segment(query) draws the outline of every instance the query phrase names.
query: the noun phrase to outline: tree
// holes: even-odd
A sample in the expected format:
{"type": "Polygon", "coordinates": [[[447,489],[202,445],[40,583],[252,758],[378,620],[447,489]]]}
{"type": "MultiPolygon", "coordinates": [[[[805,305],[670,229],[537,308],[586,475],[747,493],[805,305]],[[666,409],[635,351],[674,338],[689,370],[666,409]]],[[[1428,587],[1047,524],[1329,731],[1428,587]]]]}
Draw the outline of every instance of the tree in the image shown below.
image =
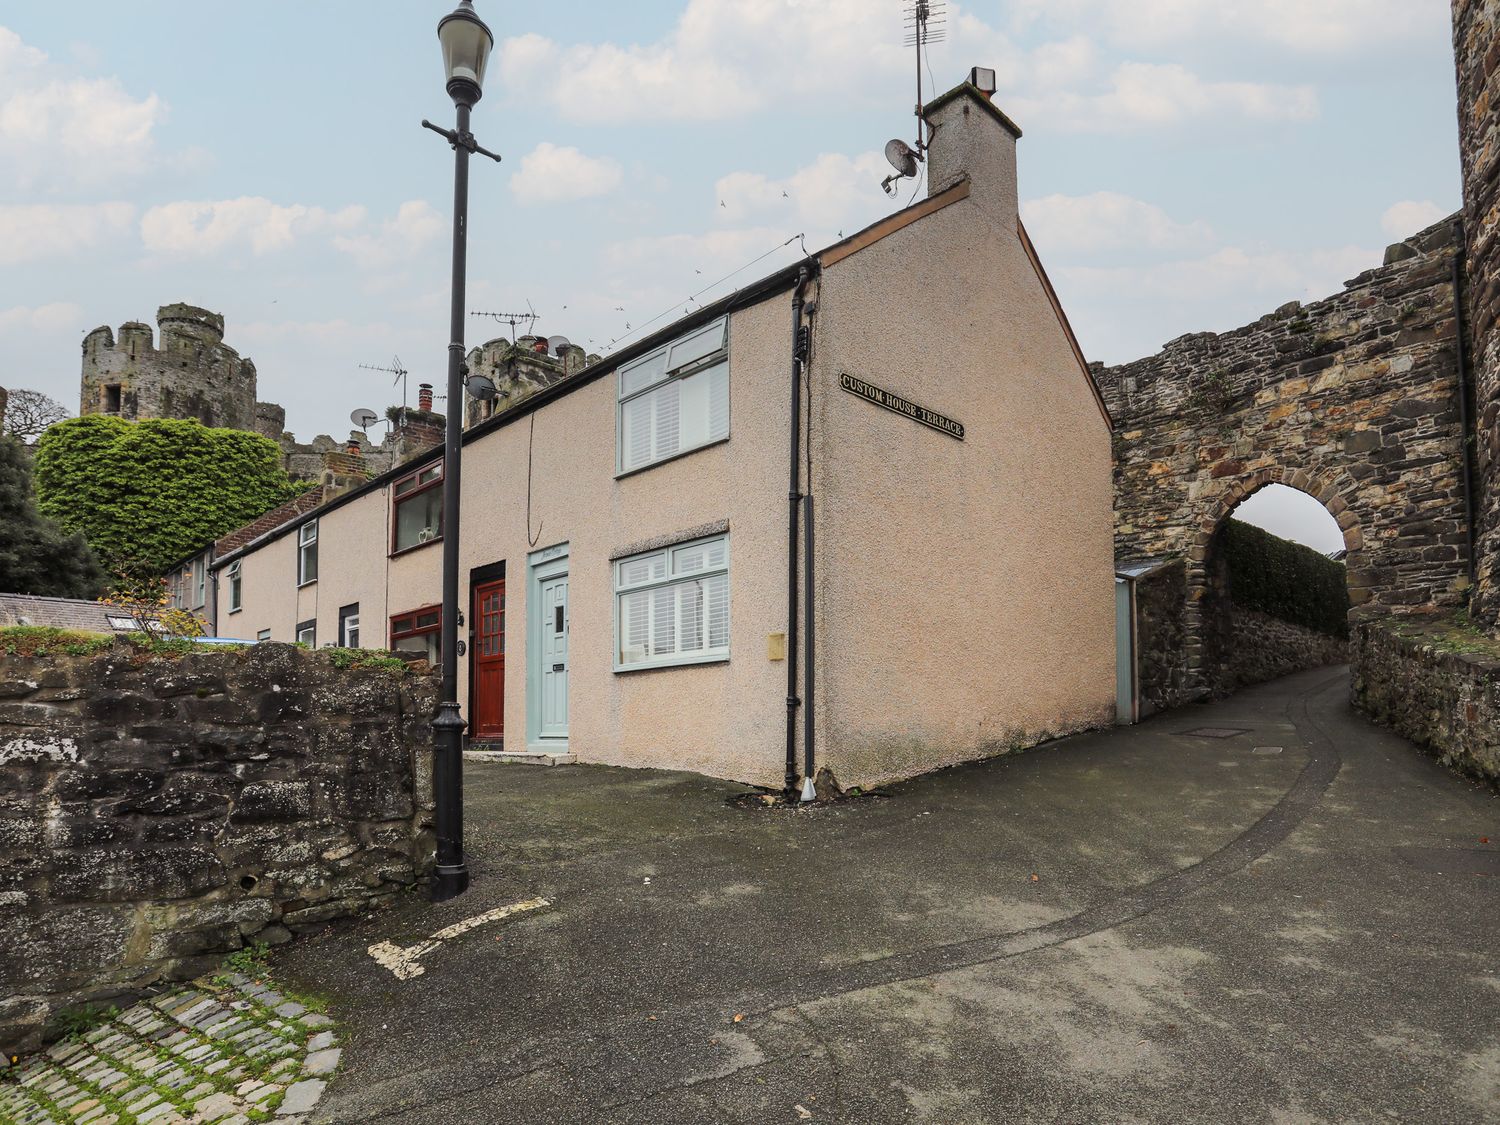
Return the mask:
{"type": "Polygon", "coordinates": [[[292,480],[281,467],[280,447],[262,435],[236,430],[209,428],[194,420],[159,419],[131,422],[107,415],[92,415],[62,422],[45,432],[37,445],[35,477],[38,508],[68,530],[81,532],[100,559],[112,571],[128,571],[139,576],[158,575],[197,549],[300,494],[309,484],[292,480]]]}
{"type": "Polygon", "coordinates": [[[82,598],[97,597],[103,585],[103,573],[82,535],[65,533],[57,524],[41,515],[32,499],[31,456],[18,438],[0,436],[0,591],[35,595],[82,598]]]}
{"type": "Polygon", "coordinates": [[[66,410],[53,399],[37,391],[25,389],[17,389],[8,392],[4,405],[3,433],[18,438],[24,442],[34,441],[50,426],[65,419],[68,415],[66,410]]]}

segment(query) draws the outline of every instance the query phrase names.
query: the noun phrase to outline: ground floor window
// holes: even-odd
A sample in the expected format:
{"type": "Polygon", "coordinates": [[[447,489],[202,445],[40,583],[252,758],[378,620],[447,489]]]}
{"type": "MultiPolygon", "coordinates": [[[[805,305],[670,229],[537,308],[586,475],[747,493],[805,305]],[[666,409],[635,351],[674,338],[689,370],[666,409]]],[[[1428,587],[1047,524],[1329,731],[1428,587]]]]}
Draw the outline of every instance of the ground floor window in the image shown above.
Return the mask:
{"type": "Polygon", "coordinates": [[[441,606],[431,606],[392,617],[390,623],[391,650],[420,654],[435,668],[440,662],[441,606]]]}
{"type": "Polygon", "coordinates": [[[296,639],[297,643],[306,645],[310,648],[316,648],[316,620],[310,620],[298,624],[296,630],[296,639]]]}
{"type": "Polygon", "coordinates": [[[339,613],[339,646],[346,648],[360,648],[360,628],[359,603],[354,603],[340,608],[339,613]]]}
{"type": "Polygon", "coordinates": [[[271,629],[263,629],[258,632],[256,638],[258,642],[265,642],[271,640],[271,629]]]}
{"type": "Polygon", "coordinates": [[[617,670],[723,660],[729,657],[729,537],[717,536],[619,560],[615,564],[617,670]]]}

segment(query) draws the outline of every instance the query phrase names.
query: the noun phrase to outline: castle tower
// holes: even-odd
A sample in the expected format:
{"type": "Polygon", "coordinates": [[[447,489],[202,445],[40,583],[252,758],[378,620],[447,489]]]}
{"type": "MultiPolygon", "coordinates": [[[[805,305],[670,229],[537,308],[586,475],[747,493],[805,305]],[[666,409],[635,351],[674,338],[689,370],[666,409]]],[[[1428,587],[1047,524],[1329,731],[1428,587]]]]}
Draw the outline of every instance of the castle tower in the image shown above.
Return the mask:
{"type": "Polygon", "coordinates": [[[132,421],[153,418],[196,419],[209,426],[256,431],[261,420],[256,403],[256,371],[253,363],[223,342],[224,322],[222,315],[180,302],[159,307],[157,318],[159,344],[153,339],[152,327],[136,321],[121,325],[117,339],[107,326],[94,329],[83,339],[80,414],[107,413],[132,421]]]}

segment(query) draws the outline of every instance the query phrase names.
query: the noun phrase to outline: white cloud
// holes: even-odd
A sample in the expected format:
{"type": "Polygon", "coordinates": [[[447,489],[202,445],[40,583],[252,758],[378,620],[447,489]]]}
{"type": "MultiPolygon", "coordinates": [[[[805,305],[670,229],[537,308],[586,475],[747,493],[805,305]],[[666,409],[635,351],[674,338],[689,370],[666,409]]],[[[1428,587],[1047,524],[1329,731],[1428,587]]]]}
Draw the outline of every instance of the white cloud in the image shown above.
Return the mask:
{"type": "Polygon", "coordinates": [[[1205,222],[1178,223],[1158,206],[1113,192],[1099,192],[1083,196],[1055,194],[1024,202],[1020,210],[1029,232],[1042,252],[1099,252],[1127,249],[1178,250],[1203,248],[1212,242],[1213,232],[1205,222]]]}
{"type": "Polygon", "coordinates": [[[622,168],[612,159],[589,157],[575,147],[543,142],[521,159],[520,168],[510,179],[511,189],[519,201],[530,204],[576,200],[606,195],[615,190],[623,181],[622,168]]]}
{"type": "Polygon", "coordinates": [[[80,186],[113,183],[144,170],[154,151],[153,131],[164,115],[165,106],[155,94],[142,97],[132,95],[114,78],[65,78],[41,50],[26,45],[15,32],[0,26],[0,168],[5,168],[13,187],[28,190],[68,191],[80,186]]]}
{"type": "Polygon", "coordinates": [[[890,171],[882,155],[870,152],[853,157],[827,152],[783,179],[774,179],[760,172],[738,171],[722,178],[714,185],[719,219],[740,224],[748,219],[782,217],[805,228],[810,240],[823,241],[839,227],[852,232],[892,209],[878,185],[890,171]]]}
{"type": "Polygon", "coordinates": [[[336,236],[332,242],[336,248],[351,255],[358,264],[367,268],[387,266],[408,258],[424,249],[440,236],[446,228],[447,222],[427,201],[411,200],[401,204],[395,216],[383,222],[378,233],[364,233],[336,236]]]}
{"type": "Polygon", "coordinates": [[[1385,211],[1381,219],[1381,230],[1392,239],[1404,239],[1440,221],[1453,212],[1431,201],[1408,201],[1397,202],[1385,211]]]}
{"type": "Polygon", "coordinates": [[[1312,86],[1205,80],[1181,65],[1126,62],[1117,67],[1110,76],[1108,87],[1092,94],[1060,89],[1034,96],[1018,97],[1011,104],[1020,118],[1068,131],[1097,132],[1177,126],[1197,121],[1210,121],[1221,125],[1227,118],[1263,122],[1314,120],[1320,113],[1317,92],[1312,86]]]}
{"type": "Polygon", "coordinates": [[[83,205],[0,205],[0,265],[10,265],[73,254],[129,232],[135,216],[134,205],[122,202],[83,205]]]}
{"type": "Polygon", "coordinates": [[[141,219],[141,237],[146,248],[154,254],[173,257],[205,256],[249,249],[255,256],[286,249],[303,236],[329,230],[350,230],[363,222],[366,213],[362,207],[348,207],[336,212],[298,204],[280,205],[262,197],[245,197],[218,201],[181,201],[150,208],[141,219]]]}
{"type": "Polygon", "coordinates": [[[1157,48],[1213,40],[1232,46],[1246,42],[1263,43],[1301,54],[1326,56],[1351,53],[1377,45],[1396,45],[1448,16],[1448,0],[1238,0],[1228,3],[1199,0],[1012,0],[1011,11],[1015,26],[1039,25],[1086,29],[1126,48],[1157,48]]]}
{"type": "Polygon", "coordinates": [[[56,334],[76,328],[83,313],[81,306],[68,302],[54,302],[39,306],[17,306],[0,311],[0,333],[21,332],[48,335],[56,334]]]}
{"type": "Polygon", "coordinates": [[[741,116],[770,104],[836,88],[870,90],[901,70],[910,55],[900,47],[899,11],[892,7],[889,19],[870,19],[868,0],[690,0],[674,29],[660,41],[646,44],[561,44],[534,33],[506,40],[500,46],[498,70],[514,91],[523,95],[539,91],[570,119],[589,122],[651,119],[717,120],[741,116]]]}

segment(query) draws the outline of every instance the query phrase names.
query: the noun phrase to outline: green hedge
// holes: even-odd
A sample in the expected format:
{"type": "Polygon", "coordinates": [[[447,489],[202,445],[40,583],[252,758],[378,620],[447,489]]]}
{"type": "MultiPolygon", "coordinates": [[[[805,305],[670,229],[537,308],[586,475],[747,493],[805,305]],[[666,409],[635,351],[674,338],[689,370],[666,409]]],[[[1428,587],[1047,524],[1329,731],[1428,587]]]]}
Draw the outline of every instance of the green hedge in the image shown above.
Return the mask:
{"type": "Polygon", "coordinates": [[[307,483],[293,481],[282,468],[278,445],[257,433],[205,427],[195,420],[155,419],[136,423],[105,415],[91,415],[55,424],[41,437],[36,450],[34,478],[38,509],[69,532],[80,532],[107,568],[139,575],[158,575],[196,549],[258,517],[306,489],[307,483]]]}
{"type": "Polygon", "coordinates": [[[1235,605],[1261,612],[1341,639],[1349,636],[1347,617],[1349,606],[1346,567],[1308,547],[1278,537],[1253,525],[1231,518],[1220,531],[1219,549],[1228,565],[1231,598],[1235,605]]]}

